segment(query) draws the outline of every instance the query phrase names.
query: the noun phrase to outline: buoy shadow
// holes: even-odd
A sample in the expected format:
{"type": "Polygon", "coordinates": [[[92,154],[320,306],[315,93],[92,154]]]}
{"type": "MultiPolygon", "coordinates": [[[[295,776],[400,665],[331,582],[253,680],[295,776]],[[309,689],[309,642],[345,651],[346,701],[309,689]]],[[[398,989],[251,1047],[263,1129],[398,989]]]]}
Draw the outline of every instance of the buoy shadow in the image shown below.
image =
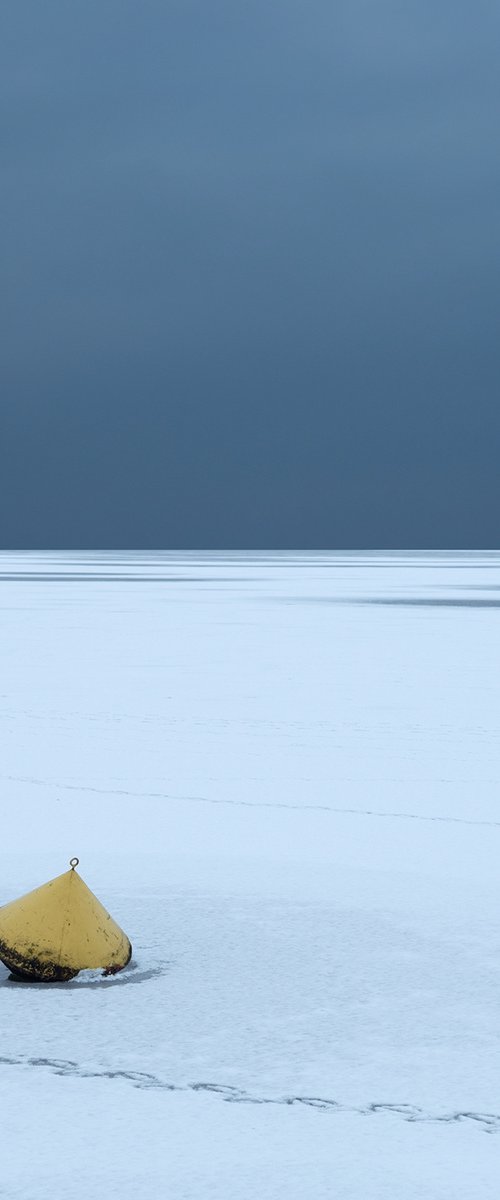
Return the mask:
{"type": "Polygon", "coordinates": [[[161,976],[170,968],[168,963],[142,970],[139,969],[139,965],[132,960],[126,969],[119,974],[106,978],[101,975],[89,979],[85,977],[86,973],[82,972],[82,978],[76,978],[72,981],[64,982],[50,982],[40,983],[19,978],[5,970],[0,977],[0,987],[19,988],[46,992],[50,990],[63,990],[102,989],[120,987],[143,983],[161,976]]]}

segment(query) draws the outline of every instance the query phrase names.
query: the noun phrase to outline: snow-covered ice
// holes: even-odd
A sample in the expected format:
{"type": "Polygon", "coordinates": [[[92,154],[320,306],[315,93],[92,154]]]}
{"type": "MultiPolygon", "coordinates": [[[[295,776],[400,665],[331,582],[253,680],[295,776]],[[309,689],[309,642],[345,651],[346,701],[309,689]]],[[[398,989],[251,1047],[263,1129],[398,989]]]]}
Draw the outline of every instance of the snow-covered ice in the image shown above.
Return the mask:
{"type": "Polygon", "coordinates": [[[67,553],[0,555],[1,658],[0,697],[2,821],[0,903],[64,871],[72,854],[80,856],[80,873],[133,940],[131,968],[114,979],[85,973],[68,985],[17,985],[0,967],[2,1148],[0,1195],[14,1199],[172,1196],[179,1200],[401,1200],[486,1200],[497,1196],[500,1161],[500,817],[499,794],[500,554],[67,553]]]}

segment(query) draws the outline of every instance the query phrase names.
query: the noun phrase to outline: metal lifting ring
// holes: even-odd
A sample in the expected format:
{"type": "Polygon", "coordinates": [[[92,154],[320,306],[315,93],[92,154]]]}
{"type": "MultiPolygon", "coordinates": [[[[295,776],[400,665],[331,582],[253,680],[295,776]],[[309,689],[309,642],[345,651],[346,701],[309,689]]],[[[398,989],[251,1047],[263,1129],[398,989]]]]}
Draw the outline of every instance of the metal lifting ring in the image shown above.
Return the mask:
{"type": "Polygon", "coordinates": [[[73,871],[79,864],[79,860],[76,856],[70,860],[70,866],[73,871]]]}

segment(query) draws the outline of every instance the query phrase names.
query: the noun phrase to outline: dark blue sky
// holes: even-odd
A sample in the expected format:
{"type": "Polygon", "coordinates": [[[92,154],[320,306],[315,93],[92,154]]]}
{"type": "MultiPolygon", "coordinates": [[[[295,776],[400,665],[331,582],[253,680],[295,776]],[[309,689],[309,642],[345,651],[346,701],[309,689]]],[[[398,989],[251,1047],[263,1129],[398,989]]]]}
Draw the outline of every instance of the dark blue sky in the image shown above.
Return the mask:
{"type": "Polygon", "coordinates": [[[498,150],[500,9],[493,0],[378,0],[77,0],[17,0],[3,14],[1,40],[3,333],[0,459],[0,544],[4,547],[478,547],[499,545],[500,479],[499,325],[500,155],[498,150]]]}

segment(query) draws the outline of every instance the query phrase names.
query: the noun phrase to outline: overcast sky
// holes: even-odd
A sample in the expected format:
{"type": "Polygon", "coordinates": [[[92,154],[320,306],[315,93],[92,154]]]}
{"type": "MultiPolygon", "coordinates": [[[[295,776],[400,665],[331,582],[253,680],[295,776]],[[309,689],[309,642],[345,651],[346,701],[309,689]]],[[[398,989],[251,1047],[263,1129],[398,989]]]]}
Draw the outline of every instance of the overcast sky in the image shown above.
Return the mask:
{"type": "Polygon", "coordinates": [[[0,544],[4,547],[482,547],[500,545],[499,253],[500,249],[499,53],[500,7],[493,0],[54,0],[17,0],[4,8],[0,40],[3,314],[0,461],[0,544]]]}

